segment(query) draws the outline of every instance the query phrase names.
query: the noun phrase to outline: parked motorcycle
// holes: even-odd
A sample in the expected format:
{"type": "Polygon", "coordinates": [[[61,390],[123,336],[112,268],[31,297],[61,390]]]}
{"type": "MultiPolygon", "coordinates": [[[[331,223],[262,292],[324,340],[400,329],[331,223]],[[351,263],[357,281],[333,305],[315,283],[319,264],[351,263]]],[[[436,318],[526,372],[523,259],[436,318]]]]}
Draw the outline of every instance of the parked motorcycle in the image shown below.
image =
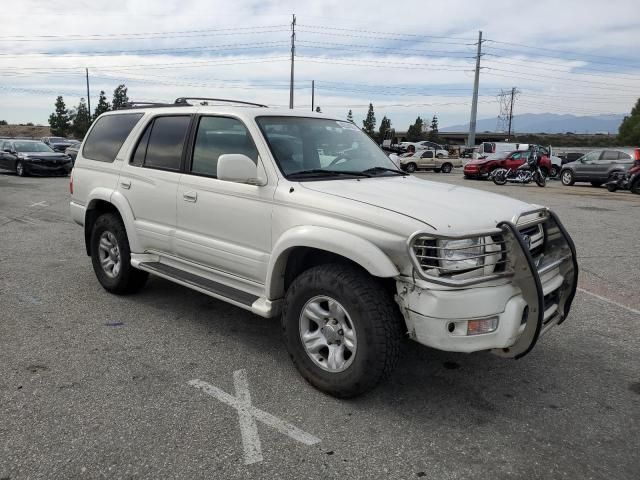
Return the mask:
{"type": "Polygon", "coordinates": [[[540,187],[545,187],[546,183],[546,178],[538,166],[537,166],[532,170],[526,163],[516,168],[499,168],[494,170],[490,175],[490,177],[496,185],[504,185],[507,183],[515,183],[528,184],[533,180],[540,187]]]}
{"type": "Polygon", "coordinates": [[[614,192],[618,190],[629,190],[633,193],[640,194],[640,161],[635,161],[633,166],[627,172],[615,172],[610,180],[605,185],[609,192],[614,192]]]}

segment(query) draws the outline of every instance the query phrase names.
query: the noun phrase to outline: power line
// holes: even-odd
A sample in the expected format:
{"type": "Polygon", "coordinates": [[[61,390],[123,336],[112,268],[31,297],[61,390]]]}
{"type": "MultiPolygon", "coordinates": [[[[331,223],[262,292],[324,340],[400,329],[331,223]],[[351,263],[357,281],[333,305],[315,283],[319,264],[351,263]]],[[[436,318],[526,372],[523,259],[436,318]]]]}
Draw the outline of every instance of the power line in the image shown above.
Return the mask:
{"type": "Polygon", "coordinates": [[[322,25],[318,26],[304,25],[299,25],[300,27],[305,28],[319,30],[327,30],[344,31],[360,33],[375,34],[385,35],[406,36],[416,38],[428,38],[449,39],[458,40],[475,41],[475,38],[468,37],[446,36],[427,35],[421,34],[389,32],[375,31],[359,29],[354,29],[335,27],[331,27],[322,25]]]}

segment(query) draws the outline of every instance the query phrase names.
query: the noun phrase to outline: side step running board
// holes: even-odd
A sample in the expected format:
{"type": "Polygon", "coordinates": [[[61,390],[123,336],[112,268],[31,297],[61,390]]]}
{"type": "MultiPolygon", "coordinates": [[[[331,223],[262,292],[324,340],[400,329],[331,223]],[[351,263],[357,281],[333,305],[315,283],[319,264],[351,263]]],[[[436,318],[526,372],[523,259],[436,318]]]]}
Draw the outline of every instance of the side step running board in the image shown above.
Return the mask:
{"type": "Polygon", "coordinates": [[[159,262],[142,262],[138,264],[137,268],[157,275],[167,279],[202,292],[209,295],[249,309],[260,297],[245,292],[219,283],[208,279],[159,262]]]}

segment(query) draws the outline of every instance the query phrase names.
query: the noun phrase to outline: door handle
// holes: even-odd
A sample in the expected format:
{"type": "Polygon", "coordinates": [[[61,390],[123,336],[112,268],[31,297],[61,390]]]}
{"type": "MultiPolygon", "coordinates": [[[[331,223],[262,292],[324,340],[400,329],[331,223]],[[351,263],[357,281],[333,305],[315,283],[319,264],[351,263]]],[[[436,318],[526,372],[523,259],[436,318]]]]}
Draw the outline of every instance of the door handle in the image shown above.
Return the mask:
{"type": "Polygon", "coordinates": [[[121,181],[120,184],[122,188],[126,189],[130,189],[131,185],[131,181],[121,181]]]}
{"type": "Polygon", "coordinates": [[[183,198],[185,201],[192,202],[196,202],[197,200],[197,192],[187,192],[183,193],[183,198]]]}

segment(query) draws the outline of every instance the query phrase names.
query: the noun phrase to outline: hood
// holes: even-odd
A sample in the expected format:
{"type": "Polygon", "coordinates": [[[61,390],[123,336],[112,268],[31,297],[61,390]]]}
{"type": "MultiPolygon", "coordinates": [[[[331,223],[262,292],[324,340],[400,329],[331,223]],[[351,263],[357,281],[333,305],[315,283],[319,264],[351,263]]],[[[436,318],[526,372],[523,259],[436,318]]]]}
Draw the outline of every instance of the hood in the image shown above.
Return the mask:
{"type": "Polygon", "coordinates": [[[468,164],[478,165],[486,163],[490,160],[487,159],[474,159],[469,161],[465,164],[470,165],[468,164]]]}
{"type": "Polygon", "coordinates": [[[498,222],[511,219],[515,215],[531,209],[532,205],[505,196],[479,190],[448,184],[422,180],[412,176],[405,177],[381,177],[356,180],[349,179],[328,181],[302,182],[301,187],[308,189],[391,211],[414,219],[431,226],[439,232],[461,232],[495,227],[498,222]]]}

